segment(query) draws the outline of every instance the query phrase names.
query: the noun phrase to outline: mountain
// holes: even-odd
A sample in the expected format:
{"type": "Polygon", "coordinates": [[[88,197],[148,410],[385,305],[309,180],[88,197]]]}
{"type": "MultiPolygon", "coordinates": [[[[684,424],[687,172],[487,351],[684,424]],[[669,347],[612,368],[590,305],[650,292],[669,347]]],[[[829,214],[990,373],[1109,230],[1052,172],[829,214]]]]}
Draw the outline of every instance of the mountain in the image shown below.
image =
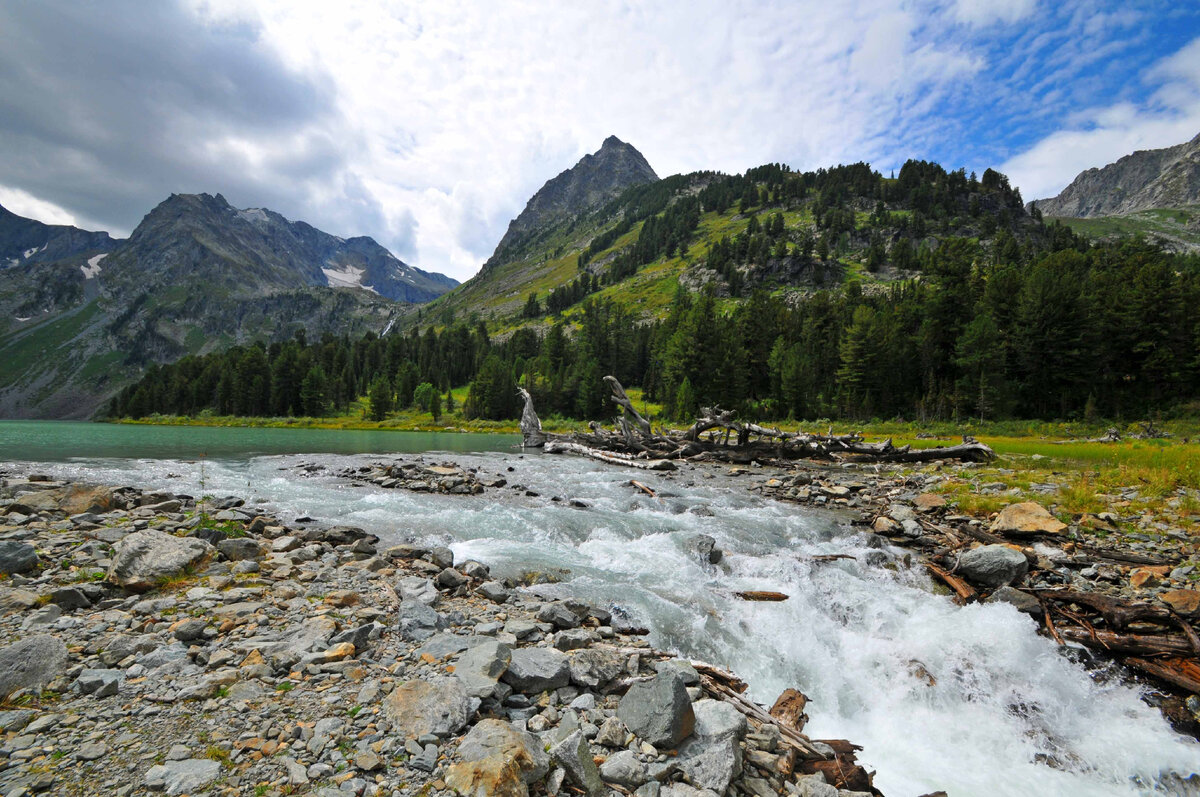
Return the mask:
{"type": "Polygon", "coordinates": [[[72,226],[58,225],[48,225],[38,221],[21,217],[0,206],[0,269],[14,268],[35,263],[50,262],[81,253],[92,255],[110,251],[116,243],[107,232],[90,232],[72,226]]]}
{"type": "Polygon", "coordinates": [[[0,218],[0,251],[22,256],[0,272],[0,417],[87,417],[110,396],[152,364],[239,344],[285,340],[301,330],[315,339],[325,333],[359,335],[368,331],[382,332],[416,303],[438,296],[457,284],[453,279],[409,267],[369,237],[342,239],[265,209],[235,210],[220,194],[173,195],[152,210],[125,241],[114,241],[105,234],[47,226],[6,212],[0,218]]]}
{"type": "Polygon", "coordinates": [[[596,153],[586,155],[574,166],[548,181],[531,198],[522,212],[512,221],[492,256],[484,265],[485,270],[514,259],[540,239],[540,233],[589,211],[594,210],[632,186],[655,182],[658,178],[651,166],[637,149],[613,136],[609,136],[596,153]]]}
{"type": "Polygon", "coordinates": [[[1130,214],[1151,209],[1179,208],[1200,203],[1200,134],[1188,142],[1164,149],[1137,151],[1101,168],[1092,168],[1081,173],[1058,196],[1036,201],[1037,207],[1045,216],[1087,218],[1130,214]]]}

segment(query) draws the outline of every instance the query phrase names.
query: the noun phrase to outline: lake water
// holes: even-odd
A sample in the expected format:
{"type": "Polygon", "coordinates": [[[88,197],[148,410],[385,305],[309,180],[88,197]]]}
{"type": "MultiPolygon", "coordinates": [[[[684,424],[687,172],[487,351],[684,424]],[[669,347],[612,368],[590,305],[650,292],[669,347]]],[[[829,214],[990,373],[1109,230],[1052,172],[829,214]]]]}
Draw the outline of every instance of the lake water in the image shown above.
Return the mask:
{"type": "Polygon", "coordinates": [[[529,570],[559,573],[564,581],[543,590],[626,608],[650,625],[652,643],[732,669],[751,683],[751,697],[769,705],[784,687],[797,687],[811,698],[809,734],[816,738],[846,738],[864,746],[859,761],[878,772],[876,784],[888,797],[913,797],[938,789],[963,796],[1195,794],[1177,781],[1200,766],[1200,744],[1173,733],[1159,714],[1116,678],[1098,682],[1036,631],[1035,623],[1006,605],[959,606],[933,593],[924,573],[904,567],[902,550],[886,549],[886,567],[865,535],[849,527],[842,516],[761,499],[718,469],[665,474],[628,471],[579,458],[521,452],[509,436],[189,428],[0,422],[0,459],[57,476],[189,493],[242,496],[289,520],[302,515],[365,527],[388,543],[417,539],[451,546],[459,559],[478,558],[503,575],[529,570]],[[353,485],[335,476],[338,470],[391,459],[420,457],[427,462],[453,461],[524,488],[489,489],[483,496],[436,496],[353,485]],[[721,566],[708,565],[694,550],[700,534],[711,535],[727,554],[721,566]],[[745,603],[731,594],[745,589],[776,590],[791,596],[783,603],[745,603]],[[631,477],[648,484],[659,497],[646,496],[628,485],[631,477]],[[850,554],[856,559],[814,563],[819,554],[850,554]]]}

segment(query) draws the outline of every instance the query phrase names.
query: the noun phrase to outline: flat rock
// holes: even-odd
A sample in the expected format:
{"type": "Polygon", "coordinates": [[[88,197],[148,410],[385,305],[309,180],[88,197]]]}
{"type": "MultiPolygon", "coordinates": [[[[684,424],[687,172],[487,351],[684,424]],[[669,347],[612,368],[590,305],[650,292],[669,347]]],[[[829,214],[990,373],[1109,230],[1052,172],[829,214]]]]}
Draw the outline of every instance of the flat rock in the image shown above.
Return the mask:
{"type": "Polygon", "coordinates": [[[152,767],[147,773],[145,781],[147,787],[153,790],[162,790],[168,795],[178,795],[197,791],[216,779],[220,774],[220,765],[217,761],[204,759],[187,759],[178,761],[171,761],[152,767]]]}
{"type": "Polygon", "coordinates": [[[447,627],[445,618],[429,606],[419,601],[413,600],[403,600],[397,612],[398,626],[401,637],[407,640],[416,641],[423,641],[434,635],[436,631],[443,629],[447,627]]]}
{"type": "Polygon", "coordinates": [[[1162,601],[1166,603],[1179,613],[1188,616],[1200,616],[1200,591],[1188,589],[1176,589],[1165,592],[1159,596],[1162,601]]]}
{"type": "Polygon", "coordinates": [[[0,542],[0,574],[18,574],[27,572],[35,568],[39,562],[39,558],[33,546],[24,542],[7,540],[0,542]]]}
{"type": "Polygon", "coordinates": [[[535,647],[533,648],[519,648],[512,651],[509,665],[502,677],[503,681],[519,692],[534,694],[567,686],[570,681],[570,666],[566,655],[555,649],[535,647]]]}
{"type": "Polygon", "coordinates": [[[548,770],[549,759],[536,739],[530,734],[497,719],[484,719],[475,725],[460,743],[458,750],[460,761],[449,768],[446,778],[447,785],[465,797],[527,797],[529,785],[544,778],[548,770]]]}
{"type": "Polygon", "coordinates": [[[455,664],[455,676],[461,680],[469,695],[483,699],[492,698],[496,693],[499,680],[509,667],[512,656],[512,648],[507,644],[496,641],[488,641],[470,648],[459,656],[455,664]]]}
{"type": "Polygon", "coordinates": [[[608,757],[600,766],[599,770],[601,778],[606,782],[613,783],[634,790],[647,781],[648,775],[646,767],[638,758],[636,754],[628,750],[622,750],[608,757]]]}
{"type": "Polygon", "coordinates": [[[6,698],[21,689],[43,689],[51,681],[67,669],[68,652],[64,643],[50,635],[35,635],[21,640],[14,644],[0,650],[0,698],[6,698]]]}
{"type": "Polygon", "coordinates": [[[994,591],[985,601],[989,603],[1004,602],[1014,606],[1017,610],[1030,615],[1038,615],[1041,611],[1041,606],[1037,599],[1031,595],[1009,586],[1002,586],[994,591]]]}
{"type": "Polygon", "coordinates": [[[1068,528],[1065,524],[1055,518],[1043,507],[1035,502],[1024,502],[1007,506],[999,514],[990,529],[995,533],[1022,534],[1034,534],[1038,533],[1057,534],[1068,528]]]}
{"type": "Polygon", "coordinates": [[[412,680],[399,685],[388,695],[383,704],[384,710],[393,722],[393,731],[403,738],[415,738],[428,734],[443,737],[456,733],[466,725],[471,717],[470,698],[461,681],[453,677],[438,677],[428,680],[412,680]]]}
{"type": "Polygon", "coordinates": [[[623,673],[625,668],[624,658],[610,651],[592,648],[572,651],[568,658],[569,663],[570,681],[577,686],[588,689],[597,689],[603,687],[623,673]]]}
{"type": "Polygon", "coordinates": [[[681,741],[692,733],[695,722],[695,714],[682,679],[676,673],[660,673],[651,679],[633,684],[619,702],[617,715],[636,736],[659,748],[676,748],[681,741]]]}
{"type": "Polygon", "coordinates": [[[550,749],[549,753],[552,761],[562,767],[566,772],[569,780],[591,797],[599,797],[608,793],[608,789],[604,784],[592,756],[587,740],[580,731],[576,730],[550,749]]]}
{"type": "Polygon", "coordinates": [[[145,591],[160,585],[162,581],[178,575],[187,569],[197,567],[212,557],[215,550],[209,543],[195,538],[177,537],[151,528],[125,536],[117,545],[107,576],[108,581],[131,591],[145,591]]]}

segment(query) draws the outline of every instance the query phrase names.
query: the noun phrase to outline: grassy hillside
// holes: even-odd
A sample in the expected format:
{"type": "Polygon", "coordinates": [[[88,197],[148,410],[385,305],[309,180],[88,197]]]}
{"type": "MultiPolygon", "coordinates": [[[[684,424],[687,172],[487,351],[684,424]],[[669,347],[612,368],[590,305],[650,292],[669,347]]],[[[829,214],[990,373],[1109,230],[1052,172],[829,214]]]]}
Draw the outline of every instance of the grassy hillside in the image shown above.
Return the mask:
{"type": "Polygon", "coordinates": [[[1129,215],[1083,219],[1079,218],[1062,218],[1056,219],[1078,234],[1094,240],[1111,240],[1123,237],[1141,235],[1176,251],[1200,251],[1200,205],[1180,208],[1165,208],[1140,211],[1129,215]]]}

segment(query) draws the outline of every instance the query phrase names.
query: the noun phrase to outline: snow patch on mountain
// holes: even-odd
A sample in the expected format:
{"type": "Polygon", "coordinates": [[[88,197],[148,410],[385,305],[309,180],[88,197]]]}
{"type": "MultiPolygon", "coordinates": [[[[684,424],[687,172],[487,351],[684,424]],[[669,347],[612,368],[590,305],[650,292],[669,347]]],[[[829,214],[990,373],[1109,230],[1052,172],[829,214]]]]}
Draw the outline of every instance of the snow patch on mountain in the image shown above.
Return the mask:
{"type": "Polygon", "coordinates": [[[93,279],[101,273],[100,261],[104,259],[107,255],[106,253],[97,255],[88,259],[86,266],[80,266],[81,271],[85,279],[93,279]]]}

